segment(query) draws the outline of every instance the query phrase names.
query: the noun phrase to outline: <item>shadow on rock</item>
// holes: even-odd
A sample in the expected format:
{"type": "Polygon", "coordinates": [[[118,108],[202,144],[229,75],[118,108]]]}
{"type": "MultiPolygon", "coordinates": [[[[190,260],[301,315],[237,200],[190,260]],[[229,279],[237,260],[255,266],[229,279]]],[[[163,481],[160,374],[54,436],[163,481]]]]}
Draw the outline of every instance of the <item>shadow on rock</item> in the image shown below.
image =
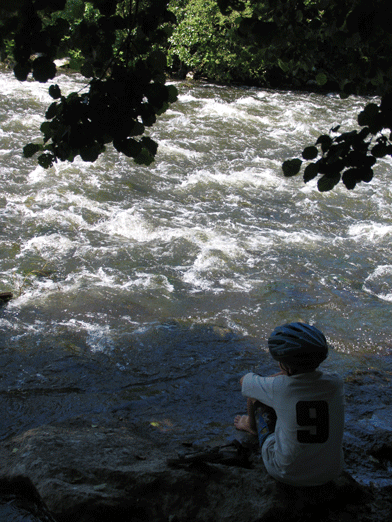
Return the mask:
{"type": "MultiPolygon", "coordinates": [[[[179,467],[167,465],[177,454],[139,436],[128,429],[112,427],[93,428],[80,422],[63,427],[47,426],[30,431],[13,439],[6,453],[0,472],[9,476],[28,475],[44,500],[41,505],[33,489],[26,499],[38,507],[47,505],[57,522],[101,522],[109,520],[123,521],[176,522],[194,521],[235,522],[270,522],[274,521],[297,522],[315,520],[335,522],[348,521],[384,521],[389,504],[376,499],[371,488],[362,487],[349,474],[344,474],[336,481],[320,487],[298,488],[279,484],[267,474],[258,454],[254,454],[250,468],[224,465],[218,462],[191,462],[179,467]]],[[[37,517],[32,522],[53,521],[37,517]]]]}
{"type": "Polygon", "coordinates": [[[271,522],[281,520],[300,522],[310,521],[327,522],[360,520],[359,513],[366,509],[367,505],[372,503],[373,495],[358,483],[347,473],[343,473],[339,479],[318,487],[296,487],[277,483],[276,494],[280,504],[263,518],[263,522],[271,522]]]}
{"type": "Polygon", "coordinates": [[[29,478],[21,476],[0,478],[0,520],[6,522],[56,522],[34,486],[29,478]]]}

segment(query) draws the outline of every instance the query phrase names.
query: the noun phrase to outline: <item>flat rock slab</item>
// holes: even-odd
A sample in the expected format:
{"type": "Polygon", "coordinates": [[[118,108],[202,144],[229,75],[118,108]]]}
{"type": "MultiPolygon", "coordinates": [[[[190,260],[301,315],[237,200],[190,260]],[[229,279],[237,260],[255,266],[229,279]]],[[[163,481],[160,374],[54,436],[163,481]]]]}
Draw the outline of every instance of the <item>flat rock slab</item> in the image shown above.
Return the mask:
{"type": "Polygon", "coordinates": [[[0,513],[20,508],[20,518],[12,517],[14,522],[52,522],[52,518],[58,522],[139,522],[186,522],[191,521],[222,522],[322,521],[329,522],[384,522],[392,518],[392,443],[390,386],[392,375],[371,370],[354,372],[346,379],[347,408],[344,447],[346,466],[344,474],[337,480],[322,487],[300,488],[284,486],[268,476],[258,453],[250,455],[250,469],[202,461],[173,464],[181,452],[190,453],[197,450],[194,442],[183,442],[170,431],[147,429],[145,424],[133,422],[125,409],[120,416],[95,415],[90,419],[85,415],[29,430],[4,441],[0,447],[0,513]],[[27,511],[34,514],[24,519],[27,511]]]}
{"type": "Polygon", "coordinates": [[[98,522],[102,520],[131,521],[184,521],[194,520],[207,521],[266,522],[274,520],[300,520],[304,515],[319,520],[342,520],[341,516],[355,513],[356,521],[361,520],[361,509],[365,513],[374,500],[373,495],[347,475],[335,482],[320,488],[294,488],[281,485],[268,476],[258,456],[254,458],[251,469],[202,462],[180,467],[168,466],[168,458],[177,457],[176,453],[159,447],[152,441],[148,441],[124,427],[94,427],[77,423],[69,426],[45,426],[28,431],[6,442],[2,448],[0,476],[26,476],[32,481],[51,514],[60,522],[98,522]]]}

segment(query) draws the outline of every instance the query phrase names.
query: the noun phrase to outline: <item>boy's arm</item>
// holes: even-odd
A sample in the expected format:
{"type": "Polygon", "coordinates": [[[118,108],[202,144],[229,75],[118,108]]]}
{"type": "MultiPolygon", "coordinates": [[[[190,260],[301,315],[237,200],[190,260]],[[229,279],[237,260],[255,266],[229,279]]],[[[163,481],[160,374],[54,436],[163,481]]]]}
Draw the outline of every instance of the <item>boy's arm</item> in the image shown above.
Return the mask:
{"type": "MultiPolygon", "coordinates": [[[[287,372],[283,370],[280,370],[282,371],[267,377],[275,377],[281,375],[287,375],[287,372]]],[[[242,390],[243,379],[244,381],[245,375],[240,379],[240,384],[242,390]]]]}
{"type": "Polygon", "coordinates": [[[242,395],[248,399],[254,399],[270,407],[274,407],[274,390],[276,386],[275,378],[280,377],[287,375],[285,372],[280,372],[274,375],[262,377],[252,372],[248,373],[240,379],[242,395]]]}

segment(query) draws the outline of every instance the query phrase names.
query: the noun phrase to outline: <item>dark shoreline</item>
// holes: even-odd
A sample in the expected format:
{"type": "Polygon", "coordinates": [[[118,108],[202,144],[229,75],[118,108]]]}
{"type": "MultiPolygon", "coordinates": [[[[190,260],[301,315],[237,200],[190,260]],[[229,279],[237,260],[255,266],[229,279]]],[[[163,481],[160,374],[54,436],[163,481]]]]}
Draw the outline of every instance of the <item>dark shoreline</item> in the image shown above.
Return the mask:
{"type": "MultiPolygon", "coordinates": [[[[346,399],[346,425],[344,438],[345,468],[343,475],[336,481],[320,488],[288,488],[280,485],[268,476],[257,454],[252,454],[250,469],[216,463],[205,463],[176,467],[168,465],[168,458],[174,458],[185,451],[191,452],[204,447],[216,446],[216,442],[197,444],[190,433],[186,436],[173,435],[172,427],[152,423],[138,422],[132,409],[100,415],[94,414],[84,415],[35,428],[3,441],[0,450],[0,485],[10,477],[21,476],[28,477],[36,488],[41,498],[57,521],[100,522],[103,516],[118,516],[117,520],[136,520],[147,519],[151,522],[197,520],[269,522],[283,519],[298,522],[309,519],[327,521],[356,520],[360,522],[384,522],[392,513],[392,402],[390,395],[392,371],[384,372],[370,368],[350,371],[345,377],[346,399]],[[249,503],[244,509],[244,499],[249,503]]],[[[231,439],[238,438],[238,432],[231,428],[231,439]]],[[[206,402],[206,416],[211,413],[206,402]]]]}

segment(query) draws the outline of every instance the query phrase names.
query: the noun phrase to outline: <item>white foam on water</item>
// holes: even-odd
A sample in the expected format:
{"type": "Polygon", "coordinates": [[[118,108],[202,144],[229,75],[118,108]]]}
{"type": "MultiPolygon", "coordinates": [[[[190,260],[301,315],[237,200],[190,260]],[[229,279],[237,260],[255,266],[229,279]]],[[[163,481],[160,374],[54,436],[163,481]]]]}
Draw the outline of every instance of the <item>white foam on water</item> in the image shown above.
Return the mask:
{"type": "Polygon", "coordinates": [[[170,293],[174,291],[174,287],[165,275],[144,273],[139,271],[135,271],[125,276],[118,271],[101,267],[95,272],[87,271],[83,271],[77,279],[75,277],[74,284],[79,287],[87,285],[92,287],[112,289],[110,291],[128,291],[136,288],[140,290],[147,290],[152,291],[157,290],[164,292],[170,293]]]}
{"type": "Polygon", "coordinates": [[[246,96],[238,99],[235,103],[238,105],[242,106],[255,107],[259,107],[262,102],[261,102],[259,97],[255,96],[246,96]]]}
{"type": "MultiPolygon", "coordinates": [[[[228,171],[216,170],[196,169],[187,174],[179,186],[183,190],[191,189],[196,185],[202,185],[208,188],[213,186],[230,187],[247,187],[257,189],[261,187],[271,189],[281,186],[282,182],[278,174],[273,168],[258,166],[253,168],[249,167],[242,170],[241,169],[228,171]]],[[[257,157],[252,162],[257,163],[257,157]]]]}
{"type": "Polygon", "coordinates": [[[0,318],[0,328],[6,329],[9,331],[16,330],[17,328],[17,326],[14,321],[8,320],[5,318],[0,318]]]}
{"type": "Polygon", "coordinates": [[[260,90],[256,89],[258,90],[255,90],[255,96],[259,99],[269,99],[272,97],[272,93],[268,91],[260,90]]]}
{"type": "Polygon", "coordinates": [[[33,184],[40,183],[46,179],[47,175],[47,170],[39,166],[37,166],[28,176],[28,180],[29,184],[33,184]]]}
{"type": "Polygon", "coordinates": [[[203,102],[203,100],[192,95],[188,93],[186,94],[179,94],[178,97],[178,101],[182,103],[197,102],[203,102]]]}
{"type": "Polygon", "coordinates": [[[348,230],[348,234],[357,241],[362,241],[373,242],[373,243],[390,236],[392,233],[392,225],[386,224],[361,222],[350,226],[348,230]]]}
{"type": "Polygon", "coordinates": [[[48,92],[49,85],[39,83],[32,80],[28,80],[24,82],[21,82],[17,80],[12,72],[0,72],[0,94],[6,97],[10,96],[15,97],[15,96],[21,99],[32,99],[44,103],[49,103],[53,101],[48,92]]]}
{"type": "Polygon", "coordinates": [[[69,239],[57,233],[43,236],[38,236],[34,237],[22,244],[20,253],[16,257],[21,257],[25,255],[26,251],[30,251],[37,252],[44,257],[53,260],[63,255],[74,248],[74,243],[69,239]]]}
{"type": "MultiPolygon", "coordinates": [[[[155,164],[149,167],[136,166],[131,159],[118,155],[111,148],[92,165],[78,158],[71,164],[59,163],[47,171],[36,166],[36,160],[17,159],[15,152],[27,135],[36,133],[45,109],[52,101],[47,92],[48,86],[31,82],[19,83],[9,75],[6,82],[0,73],[0,94],[8,93],[6,119],[14,119],[8,130],[1,131],[10,142],[2,147],[0,216],[8,238],[4,246],[11,254],[1,259],[0,281],[3,286],[14,278],[15,290],[24,285],[25,273],[47,264],[55,273],[31,278],[21,294],[6,307],[12,310],[45,306],[45,299],[66,303],[86,294],[102,296],[102,308],[110,307],[113,296],[121,300],[124,293],[137,301],[151,303],[152,315],[159,323],[156,301],[162,298],[185,310],[197,292],[198,317],[208,321],[217,316],[210,306],[210,296],[217,293],[222,302],[230,301],[231,295],[258,292],[263,279],[277,281],[279,288],[289,283],[312,297],[321,273],[326,288],[333,294],[336,284],[363,263],[368,275],[362,290],[390,303],[392,276],[386,244],[392,231],[390,205],[391,197],[387,172],[392,162],[387,162],[370,185],[363,184],[350,193],[341,185],[329,194],[319,194],[316,181],[304,185],[301,176],[289,180],[283,177],[281,162],[302,153],[303,148],[342,119],[347,127],[355,124],[353,112],[365,102],[357,99],[349,110],[350,100],[256,90],[208,88],[181,86],[179,99],[149,132],[160,145],[155,164]],[[310,269],[305,277],[298,271],[294,283],[289,260],[304,257],[310,269]],[[18,121],[19,99],[28,107],[25,121],[18,121]],[[307,279],[309,273],[315,274],[315,282],[307,279]]],[[[86,310],[81,311],[76,322],[64,323],[65,329],[85,335],[92,349],[111,349],[115,334],[86,301],[86,310]]],[[[311,312],[327,318],[334,306],[338,317],[354,317],[353,303],[363,302],[363,291],[351,288],[349,282],[343,286],[350,298],[334,301],[330,308],[321,306],[311,312]]],[[[237,330],[248,324],[248,313],[233,301],[225,307],[228,325],[235,314],[237,330]]],[[[64,75],[55,79],[64,93],[79,90],[86,80],[64,75]]],[[[284,291],[281,303],[278,293],[272,305],[287,314],[301,302],[287,300],[284,291]]],[[[263,322],[264,297],[258,310],[255,306],[253,323],[263,322]]]]}
{"type": "Polygon", "coordinates": [[[144,273],[137,271],[129,281],[122,285],[122,290],[129,290],[136,287],[143,290],[158,290],[169,294],[175,291],[175,287],[174,286],[165,275],[159,274],[154,274],[144,273]]]}
{"type": "Polygon", "coordinates": [[[308,230],[304,230],[300,231],[296,230],[292,231],[282,230],[274,230],[273,235],[281,240],[285,243],[291,245],[295,244],[312,249],[318,249],[320,244],[324,244],[326,241],[326,237],[320,234],[312,232],[308,230]]]}
{"type": "Polygon", "coordinates": [[[156,228],[141,212],[134,208],[126,210],[119,210],[113,213],[111,217],[95,226],[94,229],[109,236],[116,235],[142,243],[158,240],[168,241],[182,235],[181,230],[162,227],[156,228]]]}
{"type": "Polygon", "coordinates": [[[178,131],[178,139],[181,139],[183,132],[189,132],[189,129],[193,127],[195,124],[189,114],[185,114],[175,115],[174,117],[170,117],[170,112],[165,124],[170,134],[170,131],[178,131]]]}
{"type": "Polygon", "coordinates": [[[219,100],[208,100],[200,110],[200,118],[216,118],[228,120],[237,120],[245,122],[256,122],[262,125],[268,124],[268,118],[261,116],[252,114],[242,108],[242,106],[235,103],[229,104],[219,100]]]}
{"type": "Polygon", "coordinates": [[[363,286],[363,290],[368,293],[375,296],[384,301],[392,302],[392,265],[379,265],[365,280],[363,286]]]}
{"type": "Polygon", "coordinates": [[[60,326],[64,326],[73,333],[84,334],[86,337],[86,342],[90,347],[90,348],[93,353],[107,351],[112,349],[116,346],[113,337],[113,333],[109,325],[101,324],[98,317],[94,317],[92,322],[75,319],[71,319],[66,322],[59,322],[60,326]]]}
{"type": "Polygon", "coordinates": [[[14,274],[13,279],[13,286],[14,298],[9,302],[8,307],[18,309],[22,306],[29,303],[33,303],[38,304],[41,300],[42,304],[51,294],[57,294],[62,291],[62,286],[58,283],[48,278],[38,278],[40,270],[37,270],[25,275],[14,274]]]}
{"type": "Polygon", "coordinates": [[[230,277],[234,266],[244,258],[249,258],[249,255],[236,238],[228,235],[223,235],[212,229],[204,229],[201,234],[199,230],[195,230],[189,237],[192,242],[197,245],[199,252],[193,260],[191,266],[185,269],[181,269],[182,276],[182,280],[194,289],[190,291],[213,291],[214,293],[221,292],[228,288],[246,291],[251,289],[252,284],[245,284],[243,279],[230,277]]]}
{"type": "Polygon", "coordinates": [[[189,159],[196,160],[202,158],[203,154],[194,150],[190,150],[184,147],[185,146],[180,146],[174,142],[170,142],[169,140],[161,140],[159,143],[159,153],[172,155],[177,156],[182,156],[189,159]]]}

